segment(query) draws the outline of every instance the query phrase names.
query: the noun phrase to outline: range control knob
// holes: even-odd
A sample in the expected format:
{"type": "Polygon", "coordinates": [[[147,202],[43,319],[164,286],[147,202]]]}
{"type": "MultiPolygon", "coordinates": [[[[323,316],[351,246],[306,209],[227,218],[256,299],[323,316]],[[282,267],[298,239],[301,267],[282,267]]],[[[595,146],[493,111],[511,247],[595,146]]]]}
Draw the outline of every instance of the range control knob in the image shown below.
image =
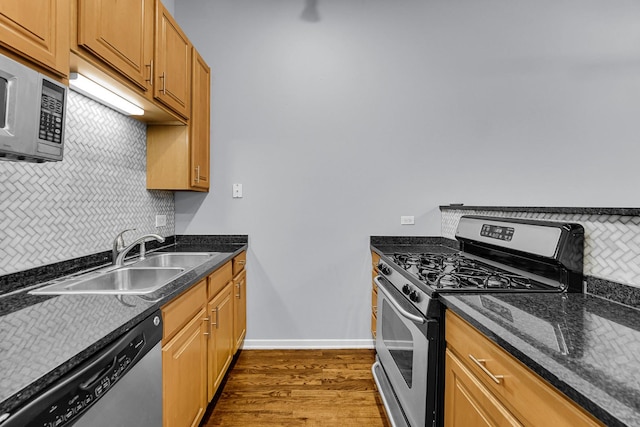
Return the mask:
{"type": "Polygon", "coordinates": [[[381,262],[378,264],[378,268],[382,274],[387,275],[391,274],[391,270],[390,267],[389,267],[381,262]]]}
{"type": "Polygon", "coordinates": [[[413,302],[419,302],[420,300],[420,296],[418,292],[414,290],[409,293],[409,299],[413,302]]]}
{"type": "Polygon", "coordinates": [[[402,291],[405,295],[409,295],[411,291],[411,290],[408,284],[406,284],[402,287],[402,291]]]}

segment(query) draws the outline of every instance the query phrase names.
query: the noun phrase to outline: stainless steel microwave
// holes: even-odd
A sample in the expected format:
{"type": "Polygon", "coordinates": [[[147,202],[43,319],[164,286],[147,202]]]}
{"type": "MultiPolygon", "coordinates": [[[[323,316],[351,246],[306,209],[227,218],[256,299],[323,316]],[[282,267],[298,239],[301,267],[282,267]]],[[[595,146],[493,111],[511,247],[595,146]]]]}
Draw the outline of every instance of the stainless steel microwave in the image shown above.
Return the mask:
{"type": "Polygon", "coordinates": [[[66,106],[68,88],[28,67],[0,54],[0,160],[27,161],[33,162],[58,161],[63,159],[66,106]]]}

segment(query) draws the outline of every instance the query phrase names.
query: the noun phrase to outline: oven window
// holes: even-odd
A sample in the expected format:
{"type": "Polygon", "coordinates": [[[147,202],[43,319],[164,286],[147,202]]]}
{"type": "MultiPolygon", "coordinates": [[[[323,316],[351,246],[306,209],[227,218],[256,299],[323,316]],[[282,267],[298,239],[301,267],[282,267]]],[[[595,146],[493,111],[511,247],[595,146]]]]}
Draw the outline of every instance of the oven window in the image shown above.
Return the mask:
{"type": "Polygon", "coordinates": [[[413,339],[410,331],[385,299],[382,308],[382,336],[385,347],[388,350],[402,375],[408,387],[412,388],[413,352],[413,339]]]}
{"type": "Polygon", "coordinates": [[[8,91],[8,80],[0,76],[0,128],[3,129],[6,127],[6,120],[8,113],[7,97],[8,91]]]}

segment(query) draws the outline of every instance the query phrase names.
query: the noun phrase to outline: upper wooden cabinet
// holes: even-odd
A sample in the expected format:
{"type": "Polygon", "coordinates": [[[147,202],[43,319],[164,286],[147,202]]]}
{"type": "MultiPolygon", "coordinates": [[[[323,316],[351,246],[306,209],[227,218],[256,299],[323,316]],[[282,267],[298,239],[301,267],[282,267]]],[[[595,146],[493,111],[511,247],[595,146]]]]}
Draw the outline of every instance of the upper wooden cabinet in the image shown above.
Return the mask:
{"type": "Polygon", "coordinates": [[[0,43],[5,49],[29,60],[43,67],[59,78],[67,79],[69,74],[69,54],[70,0],[1,0],[0,5],[0,43]]]}
{"type": "Polygon", "coordinates": [[[154,84],[154,97],[185,118],[189,118],[191,91],[191,43],[174,19],[160,1],[156,0],[156,30],[154,84]]]}
{"type": "Polygon", "coordinates": [[[208,191],[210,184],[210,91],[210,68],[195,49],[193,49],[192,70],[191,109],[189,128],[191,156],[191,186],[208,191]]]}
{"type": "Polygon", "coordinates": [[[193,95],[191,98],[192,102],[191,116],[187,126],[148,126],[147,131],[147,188],[159,190],[179,190],[208,191],[210,184],[209,164],[210,128],[210,69],[195,49],[192,50],[193,75],[191,91],[193,95]]]}
{"type": "Polygon", "coordinates": [[[124,75],[143,91],[151,91],[153,60],[154,17],[155,9],[154,0],[78,0],[78,29],[77,38],[78,45],[83,47],[106,62],[124,75]]]}

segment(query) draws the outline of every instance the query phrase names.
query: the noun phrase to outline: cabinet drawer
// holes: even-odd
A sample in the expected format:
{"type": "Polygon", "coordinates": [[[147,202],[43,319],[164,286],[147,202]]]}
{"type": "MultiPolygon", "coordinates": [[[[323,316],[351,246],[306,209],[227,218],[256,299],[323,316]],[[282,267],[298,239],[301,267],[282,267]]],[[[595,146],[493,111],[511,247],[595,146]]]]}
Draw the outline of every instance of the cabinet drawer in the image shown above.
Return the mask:
{"type": "Polygon", "coordinates": [[[550,419],[555,426],[595,426],[601,424],[572,401],[540,377],[455,314],[448,310],[446,314],[446,333],[447,349],[453,352],[483,384],[505,404],[524,424],[539,425],[548,425],[550,419]]]}
{"type": "Polygon", "coordinates": [[[208,300],[216,296],[224,287],[228,283],[233,280],[232,269],[232,263],[233,262],[229,261],[221,267],[214,272],[208,276],[208,287],[207,296],[208,300]]]}
{"type": "Polygon", "coordinates": [[[445,357],[445,378],[445,427],[490,426],[508,426],[521,427],[522,425],[509,411],[477,378],[451,351],[447,350],[445,357]]]}
{"type": "Polygon", "coordinates": [[[239,254],[233,259],[233,275],[234,277],[244,269],[246,262],[246,251],[244,251],[239,254]]]}
{"type": "Polygon", "coordinates": [[[163,336],[163,344],[169,341],[175,333],[190,321],[204,306],[206,302],[206,280],[203,280],[176,298],[161,309],[162,311],[164,325],[163,336]]]}

